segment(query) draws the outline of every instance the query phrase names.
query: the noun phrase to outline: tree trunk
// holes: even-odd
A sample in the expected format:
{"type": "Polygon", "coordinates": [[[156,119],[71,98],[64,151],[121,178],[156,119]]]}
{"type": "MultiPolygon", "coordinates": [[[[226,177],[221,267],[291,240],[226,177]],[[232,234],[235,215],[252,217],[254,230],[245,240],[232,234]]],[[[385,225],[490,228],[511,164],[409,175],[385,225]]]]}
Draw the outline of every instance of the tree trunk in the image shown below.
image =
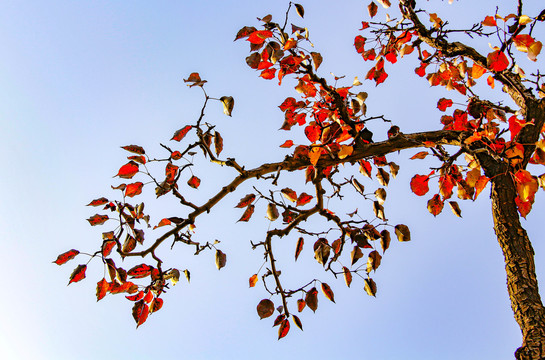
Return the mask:
{"type": "Polygon", "coordinates": [[[517,195],[514,181],[509,171],[498,175],[492,179],[492,207],[495,233],[504,255],[506,267],[508,292],[515,318],[521,329],[523,337],[522,346],[516,350],[515,357],[519,360],[534,360],[545,359],[545,310],[539,294],[534,261],[534,252],[526,232],[521,225],[515,201],[517,195]]]}

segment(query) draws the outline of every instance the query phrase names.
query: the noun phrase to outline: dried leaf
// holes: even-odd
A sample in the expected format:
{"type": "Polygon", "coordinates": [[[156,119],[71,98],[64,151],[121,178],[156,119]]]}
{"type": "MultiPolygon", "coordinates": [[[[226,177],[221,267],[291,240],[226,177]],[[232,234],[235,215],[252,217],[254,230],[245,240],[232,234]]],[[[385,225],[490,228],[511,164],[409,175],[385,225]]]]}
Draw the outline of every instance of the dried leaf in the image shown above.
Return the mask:
{"type": "Polygon", "coordinates": [[[236,206],[236,208],[242,208],[246,207],[252,203],[255,199],[256,198],[255,194],[247,194],[242,198],[236,206]]]}
{"type": "Polygon", "coordinates": [[[368,273],[377,269],[380,265],[382,257],[378,252],[379,251],[374,250],[369,254],[367,262],[367,271],[368,273]]]}
{"type": "Polygon", "coordinates": [[[402,242],[406,241],[410,241],[410,232],[409,228],[405,225],[401,224],[395,226],[395,233],[399,241],[402,242]]]}
{"type": "Polygon", "coordinates": [[[377,288],[376,284],[373,279],[369,278],[365,278],[367,279],[364,279],[364,288],[367,294],[374,297],[376,296],[377,288]]]}
{"type": "Polygon", "coordinates": [[[306,306],[306,301],[303,299],[299,299],[298,298],[297,303],[298,312],[302,312],[303,310],[306,306]]]}
{"type": "Polygon", "coordinates": [[[96,293],[97,301],[99,301],[103,298],[104,298],[107,293],[109,289],[110,285],[106,280],[104,277],[103,279],[98,282],[97,285],[96,293]]]}
{"type": "Polygon", "coordinates": [[[241,217],[238,221],[239,222],[248,222],[253,214],[255,209],[255,206],[253,205],[248,205],[248,206],[241,217]]]}
{"type": "Polygon", "coordinates": [[[257,311],[258,315],[261,319],[269,317],[273,314],[275,309],[274,307],[274,303],[269,299],[265,299],[261,300],[257,307],[257,311]]]}
{"type": "Polygon", "coordinates": [[[193,126],[188,125],[183,128],[176,131],[171,139],[172,140],[174,140],[178,142],[182,140],[186,135],[192,127],[193,126]]]}
{"type": "Polygon", "coordinates": [[[197,177],[193,175],[187,182],[188,185],[193,188],[196,189],[200,186],[201,180],[197,177]]]}
{"type": "Polygon", "coordinates": [[[294,322],[298,328],[303,331],[302,323],[300,319],[295,315],[292,314],[292,319],[293,317],[294,322]]]}
{"type": "Polygon", "coordinates": [[[270,221],[274,221],[279,217],[279,213],[277,208],[275,204],[273,203],[269,203],[267,206],[266,216],[270,221]]]}
{"type": "Polygon", "coordinates": [[[216,156],[219,156],[223,149],[223,139],[220,134],[219,132],[215,131],[214,136],[214,141],[216,156]]]}
{"type": "Polygon", "coordinates": [[[457,202],[455,201],[449,201],[449,206],[450,204],[451,209],[456,216],[461,217],[461,210],[457,202]]]}
{"type": "Polygon", "coordinates": [[[79,254],[79,251],[74,249],[72,249],[68,251],[59,255],[58,256],[56,260],[53,262],[57,264],[57,265],[61,265],[72,259],[79,254]]]}
{"type": "Polygon", "coordinates": [[[141,301],[136,302],[134,306],[133,305],[132,314],[134,319],[137,324],[137,327],[144,323],[146,321],[149,314],[149,307],[143,300],[139,300],[141,301]]]}
{"type": "Polygon", "coordinates": [[[352,280],[352,275],[350,271],[347,267],[343,267],[343,273],[346,285],[349,287],[350,287],[352,280]]]}
{"type": "Polygon", "coordinates": [[[285,188],[281,190],[281,192],[284,196],[287,199],[293,202],[296,202],[298,198],[296,192],[293,190],[289,188],[285,188]]]}
{"type": "Polygon", "coordinates": [[[97,214],[87,219],[89,222],[91,226],[101,225],[102,224],[110,218],[106,215],[101,215],[97,214]]]}
{"type": "Polygon", "coordinates": [[[294,4],[294,5],[296,9],[297,14],[302,18],[304,18],[304,9],[302,5],[295,3],[294,4]]]}
{"type": "Polygon", "coordinates": [[[252,288],[250,287],[255,287],[256,284],[258,280],[258,278],[257,274],[253,274],[249,279],[249,287],[252,288]]]}
{"type": "Polygon", "coordinates": [[[391,240],[390,234],[388,230],[382,230],[380,234],[381,236],[380,244],[383,251],[383,253],[388,249],[390,244],[391,240]]]}
{"type": "Polygon", "coordinates": [[[302,237],[300,237],[297,242],[295,256],[295,260],[296,262],[303,248],[304,242],[304,238],[302,237]]]}
{"type": "Polygon", "coordinates": [[[354,265],[359,259],[363,257],[363,254],[359,246],[354,246],[354,248],[351,253],[351,265],[354,265]]]}
{"type": "Polygon", "coordinates": [[[314,287],[306,293],[305,300],[307,306],[314,312],[317,310],[318,302],[317,293],[318,295],[317,289],[314,287]]]}
{"type": "Polygon", "coordinates": [[[234,106],[234,98],[230,96],[223,96],[218,100],[222,101],[224,114],[228,115],[226,116],[231,116],[232,111],[234,106]]]}
{"type": "Polygon", "coordinates": [[[71,274],[69,283],[68,285],[74,282],[77,282],[85,278],[85,273],[87,266],[85,265],[78,265],[71,274]]]}
{"type": "Polygon", "coordinates": [[[226,264],[226,254],[224,253],[220,250],[216,250],[215,259],[217,269],[219,270],[225,266],[226,264]]]}
{"type": "Polygon", "coordinates": [[[330,287],[327,283],[321,283],[322,292],[323,292],[327,299],[328,299],[334,303],[335,303],[334,298],[334,294],[330,287]]]}

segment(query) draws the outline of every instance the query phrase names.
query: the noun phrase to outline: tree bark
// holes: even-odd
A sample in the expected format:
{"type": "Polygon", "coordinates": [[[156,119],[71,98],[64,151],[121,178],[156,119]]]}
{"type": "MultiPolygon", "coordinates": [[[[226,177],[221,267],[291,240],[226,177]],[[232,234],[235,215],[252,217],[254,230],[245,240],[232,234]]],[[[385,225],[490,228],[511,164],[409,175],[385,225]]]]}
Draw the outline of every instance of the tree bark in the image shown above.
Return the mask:
{"type": "Polygon", "coordinates": [[[516,195],[516,185],[510,173],[507,171],[492,178],[492,188],[491,192],[494,227],[497,238],[504,255],[507,280],[508,291],[514,316],[521,329],[523,337],[522,346],[516,350],[515,357],[519,360],[536,360],[545,359],[545,310],[539,294],[534,261],[534,252],[528,235],[521,225],[515,201],[516,195]]]}

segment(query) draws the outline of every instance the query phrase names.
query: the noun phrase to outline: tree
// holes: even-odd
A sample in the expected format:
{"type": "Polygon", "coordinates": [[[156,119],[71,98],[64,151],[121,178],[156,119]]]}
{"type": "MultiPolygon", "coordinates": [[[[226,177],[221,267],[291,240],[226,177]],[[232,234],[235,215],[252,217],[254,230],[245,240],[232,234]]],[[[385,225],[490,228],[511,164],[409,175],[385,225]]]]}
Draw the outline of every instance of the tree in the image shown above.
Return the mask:
{"type": "MultiPolygon", "coordinates": [[[[520,0],[515,14],[488,16],[470,29],[452,29],[437,15],[417,10],[413,1],[400,1],[398,17],[385,23],[365,22],[353,44],[365,61],[374,63],[365,78],[387,87],[388,68],[405,57],[417,57],[420,63],[415,76],[426,77],[431,85],[457,91],[466,101],[451,113],[441,118],[442,130],[406,134],[395,124],[382,136],[373,136],[374,123],[390,121],[382,116],[366,117],[366,92],[356,90],[361,83],[337,77],[330,83],[318,73],[323,55],[308,49],[310,41],[307,29],[288,24],[288,16],[294,10],[303,18],[304,8],[291,2],[284,20],[275,22],[270,15],[260,19],[260,27],[244,26],[235,37],[249,41],[251,53],[246,59],[247,64],[267,80],[293,78],[301,98],[287,97],[279,106],[285,117],[280,129],[293,132],[303,127],[305,138],[295,147],[296,134],[281,146],[293,150],[284,160],[247,169],[232,158],[222,159],[223,139],[213,124],[206,122],[205,112],[210,101],[221,101],[226,115],[231,115],[235,103],[231,96],[210,97],[205,90],[205,82],[198,73],[191,73],[184,81],[190,86],[203,89],[204,101],[199,119],[175,132],[171,139],[175,145],[163,146],[166,158],[151,158],[141,146],[129,145],[122,148],[132,153],[116,175],[132,182],[115,187],[122,192],[122,201],[99,198],[89,203],[116,214],[118,225],[104,234],[100,247],[90,258],[102,259],[110,274],[97,283],[97,300],[108,294],[125,293],[133,304],[133,314],[138,327],[163,306],[163,292],[180,279],[182,269],[166,268],[156,252],[168,239],[174,245],[189,245],[197,254],[209,250],[214,251],[218,270],[226,265],[226,249],[217,242],[199,242],[195,220],[212,209],[247,180],[255,180],[260,187],[242,197],[236,207],[241,209],[240,222],[249,222],[256,210],[266,213],[272,227],[252,248],[263,250],[266,266],[249,278],[251,288],[261,279],[266,290],[280,306],[274,323],[279,326],[279,338],[284,337],[292,324],[303,327],[292,307],[317,309],[319,289],[328,300],[335,301],[330,284],[314,279],[293,290],[284,288],[273,250],[274,240],[298,233],[294,238],[295,262],[305,244],[311,241],[315,259],[330,273],[343,276],[349,287],[354,275],[360,275],[367,293],[375,297],[378,287],[372,277],[390,244],[391,231],[401,241],[410,241],[410,230],[405,224],[390,225],[385,215],[386,186],[400,168],[385,156],[405,149],[426,148],[412,158],[419,159],[431,155],[440,163],[428,174],[414,176],[409,187],[418,197],[429,193],[429,184],[437,179],[439,191],[428,200],[428,209],[434,215],[441,213],[446,201],[456,215],[462,215],[458,203],[452,200],[454,188],[461,200],[474,200],[490,182],[496,236],[505,257],[509,296],[515,317],[522,330],[523,343],[516,353],[517,359],[540,359],[544,350],[544,312],[538,291],[531,244],[519,220],[530,212],[539,186],[544,187],[544,176],[531,175],[545,162],[545,143],[540,137],[545,119],[543,98],[545,90],[539,70],[527,77],[521,67],[531,66],[523,57],[536,62],[542,43],[534,38],[545,17],[543,12],[534,17],[526,15],[520,0]],[[207,159],[215,164],[232,169],[237,175],[200,205],[189,197],[186,185],[197,190],[202,182],[191,170],[198,162],[207,159]],[[144,186],[155,189],[156,197],[173,196],[182,206],[181,212],[154,222],[144,210],[144,203],[131,204],[132,198],[142,193],[144,186]],[[358,193],[368,202],[373,215],[369,218],[357,210],[344,215],[333,206],[358,193]],[[299,173],[313,189],[313,194],[279,185],[287,172],[299,173]],[[115,264],[112,255],[114,248],[121,258],[144,257],[147,261],[126,271],[115,264]],[[155,228],[170,227],[168,231],[151,241],[144,241],[144,230],[150,223],[155,228]],[[476,37],[497,42],[497,47],[482,53],[472,47],[476,37]],[[365,192],[361,176],[375,179],[380,185],[373,193],[365,192]],[[513,105],[505,105],[491,96],[501,88],[510,98],[513,105]],[[476,84],[487,76],[488,91],[476,84]],[[149,165],[157,165],[161,175],[153,175],[149,165]],[[132,180],[136,176],[149,179],[148,183],[132,180]],[[305,222],[315,218],[322,218],[322,224],[305,222]],[[145,279],[150,281],[137,286],[134,279],[145,279]]],[[[276,304],[267,297],[258,304],[257,311],[261,318],[273,316],[276,304]]],[[[70,283],[84,279],[87,264],[80,264],[71,274],[70,283]]],[[[103,213],[88,218],[92,226],[104,224],[111,217],[103,213]]],[[[78,255],[79,251],[71,250],[60,255],[56,262],[60,265],[78,255]]],[[[451,99],[440,98],[436,107],[445,112],[455,104],[451,99]]],[[[375,17],[379,7],[372,1],[368,7],[370,18],[375,17]]],[[[390,2],[379,1],[384,8],[390,8],[390,2]]],[[[185,276],[190,279],[189,270],[184,270],[185,276]]]]}

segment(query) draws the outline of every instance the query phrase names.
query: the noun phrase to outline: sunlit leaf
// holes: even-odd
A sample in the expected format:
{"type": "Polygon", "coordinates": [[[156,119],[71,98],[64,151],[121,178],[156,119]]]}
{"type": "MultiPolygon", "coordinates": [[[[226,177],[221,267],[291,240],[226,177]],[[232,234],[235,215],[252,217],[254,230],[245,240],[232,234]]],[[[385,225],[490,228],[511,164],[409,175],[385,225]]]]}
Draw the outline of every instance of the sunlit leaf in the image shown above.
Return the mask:
{"type": "Polygon", "coordinates": [[[97,284],[96,293],[97,301],[99,301],[103,298],[104,298],[107,293],[109,289],[110,285],[106,280],[104,277],[103,279],[98,282],[97,284]]]}
{"type": "Polygon", "coordinates": [[[131,179],[139,170],[139,165],[133,161],[130,161],[130,162],[122,166],[119,170],[116,176],[119,176],[120,178],[131,179]]]}
{"type": "Polygon", "coordinates": [[[326,297],[328,299],[334,303],[335,303],[334,298],[334,294],[330,287],[327,283],[323,283],[322,281],[321,285],[322,291],[326,297]]]}
{"type": "Polygon", "coordinates": [[[295,254],[295,260],[296,262],[303,248],[304,244],[304,238],[302,237],[300,237],[297,242],[295,254]]]}
{"type": "Polygon", "coordinates": [[[436,194],[428,201],[427,206],[428,210],[432,215],[436,216],[442,211],[444,204],[439,194],[436,194]]]}
{"type": "Polygon", "coordinates": [[[302,312],[303,310],[306,306],[306,301],[303,299],[299,299],[298,298],[297,303],[298,312],[302,312]]]}
{"type": "Polygon", "coordinates": [[[346,285],[349,287],[350,287],[352,280],[352,275],[350,271],[347,267],[343,267],[343,273],[346,285]]]}
{"type": "Polygon", "coordinates": [[[257,274],[253,274],[249,279],[249,287],[252,288],[250,287],[255,287],[256,284],[258,280],[258,278],[257,274]]]}
{"type": "Polygon", "coordinates": [[[141,147],[137,145],[129,145],[127,146],[122,146],[121,148],[130,152],[135,153],[140,155],[144,155],[145,154],[145,150],[141,147]]]}
{"type": "Polygon", "coordinates": [[[108,203],[110,201],[106,198],[104,197],[100,197],[102,198],[96,199],[90,202],[87,206],[100,206],[108,203]]]}
{"type": "Polygon", "coordinates": [[[226,254],[219,250],[220,249],[216,250],[215,259],[216,266],[218,270],[219,270],[225,266],[226,264],[226,254]]]}
{"type": "Polygon", "coordinates": [[[144,184],[141,182],[135,182],[137,183],[132,183],[127,185],[125,189],[125,196],[129,197],[133,197],[142,193],[142,188],[144,184]]]}
{"type": "Polygon", "coordinates": [[[76,282],[78,282],[85,278],[85,274],[87,266],[87,265],[82,264],[84,265],[78,265],[71,274],[69,284],[76,282]]]}
{"type": "Polygon", "coordinates": [[[236,208],[242,208],[246,207],[252,203],[255,199],[256,198],[255,194],[247,194],[242,198],[236,206],[236,208]]]}
{"type": "Polygon", "coordinates": [[[401,224],[395,226],[395,233],[397,237],[400,242],[410,241],[411,240],[409,228],[405,225],[401,224]]]}
{"type": "Polygon", "coordinates": [[[149,276],[154,268],[146,264],[141,264],[135,266],[128,271],[127,270],[127,275],[131,276],[133,278],[143,278],[149,276]]]}
{"type": "Polygon", "coordinates": [[[102,224],[110,218],[106,215],[101,215],[97,214],[87,219],[91,225],[92,226],[100,225],[102,224]]]}
{"type": "Polygon", "coordinates": [[[56,263],[57,265],[61,265],[64,264],[70,260],[71,260],[80,253],[78,250],[72,249],[68,251],[59,255],[58,256],[56,260],[53,262],[56,263]]]}
{"type": "Polygon", "coordinates": [[[197,177],[193,175],[188,181],[187,184],[191,187],[196,189],[200,186],[201,180],[197,177]]]}
{"type": "Polygon", "coordinates": [[[134,319],[137,324],[137,328],[141,325],[146,321],[149,314],[149,306],[143,300],[139,300],[141,301],[136,302],[134,306],[133,305],[132,314],[134,319]]]}
{"type": "Polygon", "coordinates": [[[288,319],[284,319],[280,325],[278,333],[278,339],[280,339],[286,336],[289,331],[290,327],[290,324],[288,319]]]}
{"type": "Polygon", "coordinates": [[[182,140],[186,135],[192,127],[193,126],[188,125],[184,127],[183,128],[176,131],[171,139],[172,140],[178,141],[178,142],[182,140]]]}
{"type": "Polygon", "coordinates": [[[498,50],[497,50],[488,54],[487,59],[487,68],[493,71],[498,72],[505,70],[509,65],[509,61],[504,53],[498,50]]]}
{"type": "Polygon", "coordinates": [[[376,296],[377,288],[376,284],[373,279],[369,278],[365,278],[367,279],[364,279],[364,288],[367,294],[374,297],[376,296]]]}
{"type": "Polygon", "coordinates": [[[314,197],[310,195],[303,192],[304,193],[301,193],[297,199],[296,206],[302,206],[308,204],[313,198],[314,197]]]}
{"type": "Polygon", "coordinates": [[[285,188],[281,190],[281,192],[284,196],[287,199],[293,202],[296,202],[298,198],[298,197],[295,191],[289,188],[285,188]]]}
{"type": "Polygon", "coordinates": [[[429,181],[429,177],[424,175],[415,175],[411,180],[410,185],[411,191],[416,194],[416,195],[421,196],[425,195],[429,190],[428,181],[429,181]]]}

